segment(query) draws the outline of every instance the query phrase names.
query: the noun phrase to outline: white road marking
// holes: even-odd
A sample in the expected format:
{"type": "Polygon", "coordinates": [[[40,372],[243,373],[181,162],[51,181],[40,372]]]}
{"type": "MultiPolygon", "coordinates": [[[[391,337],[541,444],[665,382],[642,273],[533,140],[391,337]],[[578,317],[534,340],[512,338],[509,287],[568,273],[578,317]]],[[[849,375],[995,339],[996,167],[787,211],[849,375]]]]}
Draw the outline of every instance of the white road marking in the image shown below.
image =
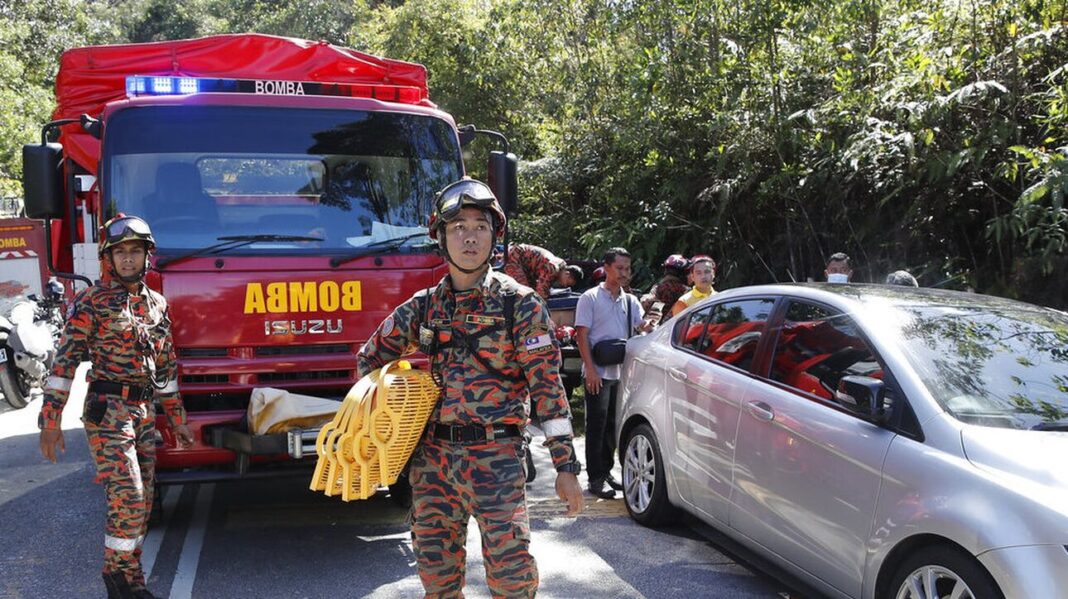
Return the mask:
{"type": "Polygon", "coordinates": [[[194,512],[184,540],[175,575],[169,595],[173,599],[191,599],[208,520],[210,512],[215,484],[209,483],[200,485],[194,505],[194,512]]]}
{"type": "MultiPolygon", "coordinates": [[[[146,580],[150,578],[158,553],[167,530],[166,519],[164,523],[149,530],[142,546],[142,567],[146,580]]],[[[176,506],[184,487],[180,485],[165,487],[160,490],[163,494],[163,511],[165,518],[170,517],[176,506]]]]}

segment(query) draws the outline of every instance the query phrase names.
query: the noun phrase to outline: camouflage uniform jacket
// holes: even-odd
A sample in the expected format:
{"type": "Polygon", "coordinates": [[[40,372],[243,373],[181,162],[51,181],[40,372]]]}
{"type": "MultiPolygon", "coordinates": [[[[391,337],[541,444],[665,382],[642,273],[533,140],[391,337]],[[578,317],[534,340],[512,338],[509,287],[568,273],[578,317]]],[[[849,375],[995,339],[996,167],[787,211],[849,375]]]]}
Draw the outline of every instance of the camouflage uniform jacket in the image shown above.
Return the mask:
{"type": "Polygon", "coordinates": [[[641,301],[643,309],[648,312],[653,303],[658,301],[663,302],[664,306],[663,312],[665,320],[670,317],[670,313],[672,308],[682,295],[688,291],[689,287],[680,279],[671,275],[665,275],[650,289],[649,293],[643,296],[641,301]]]}
{"type": "Polygon", "coordinates": [[[509,245],[508,260],[503,269],[504,273],[510,276],[521,284],[532,288],[544,299],[549,299],[550,289],[560,270],[566,266],[566,262],[545,249],[535,245],[519,244],[509,245]]]}
{"type": "Polygon", "coordinates": [[[435,288],[418,292],[386,318],[357,354],[358,375],[362,377],[379,367],[417,349],[421,323],[437,329],[439,342],[448,341],[447,346],[431,357],[431,368],[443,389],[442,396],[430,418],[431,422],[452,425],[526,424],[528,394],[540,416],[554,464],[558,466],[574,460],[570,407],[559,376],[560,352],[550,331],[549,315],[545,303],[527,288],[516,285],[511,279],[489,269],[473,290],[453,292],[448,275],[435,288]],[[505,293],[515,293],[513,331],[505,331],[504,298],[505,293]],[[478,334],[496,326],[496,330],[484,335],[478,334]]]}
{"type": "Polygon", "coordinates": [[[132,294],[118,281],[97,283],[76,296],[69,310],[62,338],[51,373],[45,384],[45,394],[40,420],[41,428],[59,429],[63,407],[67,401],[77,367],[83,361],[91,361],[90,379],[142,386],[153,385],[153,380],[160,382],[155,396],[160,402],[172,426],[185,423],[185,412],[177,386],[177,362],[171,335],[171,325],[164,296],[142,285],[140,294],[132,294]]]}

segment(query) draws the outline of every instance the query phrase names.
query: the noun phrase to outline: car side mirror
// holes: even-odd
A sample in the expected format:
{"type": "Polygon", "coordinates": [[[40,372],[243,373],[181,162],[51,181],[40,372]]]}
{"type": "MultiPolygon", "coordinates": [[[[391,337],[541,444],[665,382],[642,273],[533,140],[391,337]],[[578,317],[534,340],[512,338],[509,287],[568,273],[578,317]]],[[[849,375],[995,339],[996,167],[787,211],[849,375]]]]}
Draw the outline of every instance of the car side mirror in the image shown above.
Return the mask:
{"type": "Polygon", "coordinates": [[[887,414],[885,398],[885,384],[882,380],[870,377],[854,375],[848,375],[840,379],[835,398],[839,405],[851,412],[864,419],[877,424],[884,424],[887,419],[887,414]]]}

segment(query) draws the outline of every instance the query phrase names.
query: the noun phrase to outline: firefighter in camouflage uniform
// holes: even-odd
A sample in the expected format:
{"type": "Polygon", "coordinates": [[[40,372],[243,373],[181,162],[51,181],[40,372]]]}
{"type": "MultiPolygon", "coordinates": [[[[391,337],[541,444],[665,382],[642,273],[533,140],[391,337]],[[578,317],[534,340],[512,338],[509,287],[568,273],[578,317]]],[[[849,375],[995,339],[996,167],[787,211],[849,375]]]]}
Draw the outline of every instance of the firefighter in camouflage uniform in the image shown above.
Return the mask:
{"type": "Polygon", "coordinates": [[[551,286],[558,281],[560,274],[567,266],[566,262],[545,248],[528,244],[513,244],[508,247],[507,259],[502,271],[521,284],[532,288],[544,299],[549,299],[551,286]]]}
{"type": "Polygon", "coordinates": [[[150,598],[140,563],[141,547],[153,503],[155,451],[159,434],[155,427],[154,398],[160,402],[178,442],[184,447],[193,444],[177,384],[177,364],[172,342],[166,302],[162,296],[147,287],[143,282],[150,252],[156,248],[149,226],[138,217],[119,216],[106,223],[101,234],[100,256],[110,276],[76,296],[71,306],[51,376],[47,379],[43,406],[39,418],[41,451],[47,459],[55,463],[58,450],[65,450],[60,420],[77,368],[82,361],[92,362],[82,421],[98,474],[96,480],[104,485],[107,507],[103,576],[109,598],[150,598]]]}
{"type": "Polygon", "coordinates": [[[464,597],[467,522],[474,516],[480,528],[488,587],[494,597],[534,597],[538,584],[538,572],[529,548],[529,521],[526,509],[524,462],[526,447],[521,431],[527,419],[527,394],[536,403],[557,475],[556,492],[572,516],[584,510],[584,499],[576,476],[580,469],[573,446],[570,410],[559,376],[560,354],[551,334],[547,306],[534,292],[488,267],[495,238],[502,237],[506,218],[490,189],[480,182],[465,178],[446,187],[437,195],[429,229],[448,262],[449,272],[437,286],[417,293],[387,317],[357,355],[360,377],[418,347],[430,360],[430,368],[443,393],[431,416],[425,437],[413,454],[409,474],[412,490],[412,535],[418,570],[427,598],[464,597]]]}

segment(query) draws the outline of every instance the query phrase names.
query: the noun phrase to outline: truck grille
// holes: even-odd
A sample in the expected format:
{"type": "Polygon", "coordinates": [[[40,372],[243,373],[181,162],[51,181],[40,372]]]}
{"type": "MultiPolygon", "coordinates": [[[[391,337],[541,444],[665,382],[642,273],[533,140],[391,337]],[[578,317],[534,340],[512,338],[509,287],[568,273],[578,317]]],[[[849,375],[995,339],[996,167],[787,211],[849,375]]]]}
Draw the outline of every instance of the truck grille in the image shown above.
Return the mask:
{"type": "Polygon", "coordinates": [[[324,371],[297,372],[283,373],[262,373],[258,375],[259,382],[273,382],[296,381],[319,380],[352,380],[354,376],[352,370],[328,370],[324,371]]]}
{"type": "Polygon", "coordinates": [[[181,348],[178,353],[180,357],[191,358],[222,357],[227,357],[227,350],[224,348],[181,348]]]}
{"type": "Polygon", "coordinates": [[[222,383],[229,383],[229,375],[223,374],[213,374],[211,375],[183,375],[181,378],[181,382],[195,384],[222,383]]]}
{"type": "Polygon", "coordinates": [[[255,355],[259,357],[266,356],[295,355],[347,354],[351,352],[348,344],[327,344],[325,345],[305,345],[267,346],[255,348],[255,355]]]}

